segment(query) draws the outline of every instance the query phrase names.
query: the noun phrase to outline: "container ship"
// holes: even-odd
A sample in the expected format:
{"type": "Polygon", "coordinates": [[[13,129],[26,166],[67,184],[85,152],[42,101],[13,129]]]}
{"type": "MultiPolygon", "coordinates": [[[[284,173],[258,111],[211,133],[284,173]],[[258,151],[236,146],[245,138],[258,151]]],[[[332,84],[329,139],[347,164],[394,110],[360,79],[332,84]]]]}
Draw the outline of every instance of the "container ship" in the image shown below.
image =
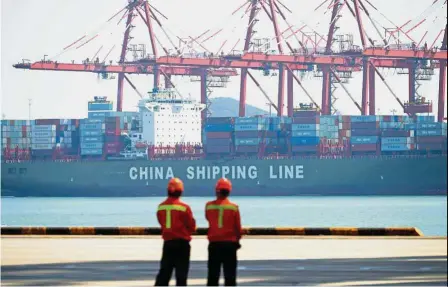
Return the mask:
{"type": "Polygon", "coordinates": [[[212,196],[215,181],[222,176],[231,179],[234,185],[233,196],[286,196],[303,195],[307,196],[382,195],[447,195],[447,123],[435,122],[434,116],[428,115],[407,116],[397,115],[369,116],[322,116],[312,105],[302,104],[295,110],[292,118],[264,116],[248,117],[209,117],[202,123],[205,106],[192,100],[179,99],[172,90],[159,90],[138,101],[139,112],[115,112],[111,101],[104,97],[95,97],[88,105],[88,118],[81,119],[2,120],[1,130],[2,140],[2,196],[105,197],[166,196],[166,181],[174,175],[184,180],[186,188],[185,196],[212,196]]]}

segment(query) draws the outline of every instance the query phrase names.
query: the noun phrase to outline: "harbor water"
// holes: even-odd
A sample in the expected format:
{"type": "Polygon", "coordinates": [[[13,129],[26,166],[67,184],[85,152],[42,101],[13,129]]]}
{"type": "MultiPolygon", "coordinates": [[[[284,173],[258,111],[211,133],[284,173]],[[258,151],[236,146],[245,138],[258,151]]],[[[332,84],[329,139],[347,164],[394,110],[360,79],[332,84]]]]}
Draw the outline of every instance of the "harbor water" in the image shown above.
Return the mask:
{"type": "MultiPolygon", "coordinates": [[[[378,196],[364,197],[310,197],[235,197],[231,199],[240,206],[243,225],[247,227],[342,227],[346,226],[359,227],[418,227],[426,236],[447,236],[447,196],[414,196],[382,197],[378,196]]],[[[157,206],[164,198],[159,197],[135,198],[25,198],[2,197],[1,208],[1,226],[149,226],[153,227],[158,226],[155,214],[157,206]]],[[[214,198],[194,197],[188,197],[183,200],[191,205],[198,226],[205,227],[206,223],[204,212],[205,203],[214,198]]]]}

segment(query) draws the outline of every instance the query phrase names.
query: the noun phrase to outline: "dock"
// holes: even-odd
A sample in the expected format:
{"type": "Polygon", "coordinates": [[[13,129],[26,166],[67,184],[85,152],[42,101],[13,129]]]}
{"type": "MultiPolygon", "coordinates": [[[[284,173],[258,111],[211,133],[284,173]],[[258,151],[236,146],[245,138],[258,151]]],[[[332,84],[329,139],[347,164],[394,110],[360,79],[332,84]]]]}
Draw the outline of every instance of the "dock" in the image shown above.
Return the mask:
{"type": "MultiPolygon", "coordinates": [[[[238,285],[245,286],[286,286],[302,286],[306,285],[339,286],[368,285],[407,286],[411,285],[440,286],[447,286],[447,237],[408,237],[308,236],[246,236],[241,242],[243,248],[239,250],[238,285]]],[[[160,236],[42,235],[2,235],[1,250],[2,254],[1,271],[2,286],[58,285],[72,286],[153,286],[155,277],[158,271],[163,241],[160,236]]],[[[203,236],[194,236],[192,243],[190,274],[188,284],[192,286],[204,285],[207,272],[207,239],[203,236]]],[[[175,286],[174,275],[170,285],[175,286]]]]}

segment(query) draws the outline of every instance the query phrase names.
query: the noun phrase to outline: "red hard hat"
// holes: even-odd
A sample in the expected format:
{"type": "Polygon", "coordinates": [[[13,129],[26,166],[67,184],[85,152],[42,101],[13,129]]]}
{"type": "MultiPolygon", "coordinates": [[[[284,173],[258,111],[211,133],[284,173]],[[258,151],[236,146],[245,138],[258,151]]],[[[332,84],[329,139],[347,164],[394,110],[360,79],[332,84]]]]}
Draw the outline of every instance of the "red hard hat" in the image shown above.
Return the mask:
{"type": "Polygon", "coordinates": [[[222,178],[217,181],[215,190],[217,191],[224,190],[228,190],[230,192],[232,189],[232,184],[230,180],[225,178],[222,178]]]}
{"type": "Polygon", "coordinates": [[[183,192],[184,190],[184,186],[182,180],[181,180],[178,178],[171,178],[168,184],[168,192],[170,193],[179,192],[183,192]]]}

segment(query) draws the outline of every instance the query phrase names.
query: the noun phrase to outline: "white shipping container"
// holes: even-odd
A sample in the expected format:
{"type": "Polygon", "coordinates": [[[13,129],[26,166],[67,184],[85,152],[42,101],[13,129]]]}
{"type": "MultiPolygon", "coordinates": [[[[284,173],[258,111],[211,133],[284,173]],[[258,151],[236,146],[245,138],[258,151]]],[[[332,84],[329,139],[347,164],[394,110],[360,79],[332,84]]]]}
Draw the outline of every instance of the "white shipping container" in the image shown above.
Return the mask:
{"type": "Polygon", "coordinates": [[[70,137],[71,139],[71,135],[72,135],[70,131],[64,131],[64,138],[66,138],[70,137]]]}
{"type": "Polygon", "coordinates": [[[32,131],[31,136],[32,138],[37,137],[42,137],[47,138],[56,137],[56,131],[32,131]]]}
{"type": "Polygon", "coordinates": [[[54,146],[55,148],[55,144],[32,144],[31,147],[32,149],[39,150],[48,150],[53,149],[54,146]]]}
{"type": "Polygon", "coordinates": [[[54,137],[50,138],[32,138],[31,141],[33,144],[54,144],[56,142],[56,138],[54,137]]]}
{"type": "Polygon", "coordinates": [[[41,132],[52,131],[56,131],[56,126],[54,125],[35,125],[34,127],[33,125],[32,132],[38,131],[41,132]]]}

